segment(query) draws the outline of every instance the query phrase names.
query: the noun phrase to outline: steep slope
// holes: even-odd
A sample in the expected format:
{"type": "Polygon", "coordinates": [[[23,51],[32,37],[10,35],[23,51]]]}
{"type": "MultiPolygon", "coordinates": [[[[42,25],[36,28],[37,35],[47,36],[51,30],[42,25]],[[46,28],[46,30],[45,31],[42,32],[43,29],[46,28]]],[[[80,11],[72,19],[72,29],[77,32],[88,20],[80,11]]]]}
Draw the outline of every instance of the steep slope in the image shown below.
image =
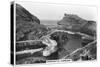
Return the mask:
{"type": "Polygon", "coordinates": [[[16,4],[16,21],[22,21],[20,20],[25,21],[32,21],[34,23],[35,22],[40,24],[40,20],[35,16],[33,15],[28,11],[20,5],[18,4],[16,4]]]}
{"type": "Polygon", "coordinates": [[[28,11],[20,5],[18,4],[16,4],[16,40],[19,41],[31,39],[37,39],[43,35],[43,34],[47,32],[47,28],[43,25],[40,24],[40,21],[37,17],[33,15],[28,11]]]}
{"type": "MultiPolygon", "coordinates": [[[[23,7],[21,5],[17,4],[16,5],[16,42],[17,40],[16,45],[16,52],[27,50],[29,50],[33,49],[33,50],[38,48],[45,47],[45,45],[44,45],[40,42],[36,43],[38,42],[34,42],[26,43],[27,42],[23,43],[17,43],[17,42],[29,40],[36,40],[43,36],[44,34],[45,36],[48,30],[47,27],[44,25],[40,24],[40,20],[35,16],[33,15],[23,7]],[[38,44],[40,45],[37,45],[38,44]]],[[[41,59],[41,62],[45,60],[41,55],[40,57],[41,53],[42,52],[34,54],[29,53],[17,55],[16,53],[16,63],[19,64],[20,64],[20,62],[21,60],[21,63],[28,62],[26,63],[31,63],[32,60],[34,63],[40,61],[41,59]],[[37,56],[34,56],[35,55],[37,56]]]]}

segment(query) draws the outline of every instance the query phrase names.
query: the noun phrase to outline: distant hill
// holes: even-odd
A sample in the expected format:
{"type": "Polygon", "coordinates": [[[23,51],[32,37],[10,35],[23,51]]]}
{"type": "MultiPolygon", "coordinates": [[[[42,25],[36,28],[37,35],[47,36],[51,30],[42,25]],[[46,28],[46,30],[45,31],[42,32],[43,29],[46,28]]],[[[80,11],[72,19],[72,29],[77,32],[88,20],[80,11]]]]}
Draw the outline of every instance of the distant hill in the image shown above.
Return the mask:
{"type": "Polygon", "coordinates": [[[40,20],[40,24],[49,25],[57,25],[58,20],[40,20]]]}

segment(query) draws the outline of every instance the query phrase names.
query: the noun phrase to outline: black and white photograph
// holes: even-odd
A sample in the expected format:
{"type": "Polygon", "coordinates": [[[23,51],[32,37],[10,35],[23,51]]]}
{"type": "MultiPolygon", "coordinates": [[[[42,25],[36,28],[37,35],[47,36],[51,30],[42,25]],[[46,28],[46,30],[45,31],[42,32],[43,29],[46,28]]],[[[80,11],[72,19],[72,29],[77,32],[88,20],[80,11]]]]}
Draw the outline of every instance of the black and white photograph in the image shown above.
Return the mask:
{"type": "Polygon", "coordinates": [[[17,64],[15,65],[28,64],[40,64],[49,63],[53,63],[58,62],[56,63],[63,62],[67,62],[65,63],[71,62],[75,62],[80,61],[78,62],[89,61],[93,61],[97,60],[97,34],[96,30],[97,22],[97,8],[92,6],[79,5],[65,4],[46,3],[26,1],[16,1],[12,3],[11,4],[11,8],[13,8],[13,21],[15,21],[11,24],[13,24],[13,34],[14,36],[12,44],[12,48],[11,50],[13,58],[11,62],[17,64]]]}

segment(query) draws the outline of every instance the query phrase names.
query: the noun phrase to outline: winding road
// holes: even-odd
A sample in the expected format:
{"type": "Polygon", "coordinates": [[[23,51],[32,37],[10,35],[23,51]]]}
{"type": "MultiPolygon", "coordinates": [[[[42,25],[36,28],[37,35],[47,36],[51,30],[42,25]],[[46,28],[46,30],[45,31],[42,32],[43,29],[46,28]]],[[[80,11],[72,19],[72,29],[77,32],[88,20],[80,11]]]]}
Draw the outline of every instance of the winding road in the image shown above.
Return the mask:
{"type": "Polygon", "coordinates": [[[38,40],[32,40],[20,41],[16,42],[16,43],[20,43],[29,42],[42,41],[41,39],[45,37],[50,37],[50,35],[56,32],[64,32],[70,34],[77,34],[83,37],[90,39],[96,39],[92,36],[90,36],[86,34],[78,32],[74,32],[62,30],[51,30],[53,31],[45,36],[43,36],[38,40]]]}
{"type": "MultiPolygon", "coordinates": [[[[33,40],[19,41],[15,43],[23,43],[30,42],[28,43],[33,42],[40,41],[45,44],[49,47],[51,48],[49,49],[53,49],[50,51],[53,51],[55,46],[56,45],[57,45],[56,41],[54,41],[50,39],[50,35],[56,32],[64,32],[70,34],[77,34],[83,37],[90,39],[96,39],[93,37],[79,32],[74,32],[62,30],[52,30],[51,33],[47,34],[46,36],[42,36],[39,40],[33,40]],[[43,40],[43,38],[44,38],[44,39],[43,40]]],[[[34,53],[38,51],[39,51],[43,50],[40,48],[38,49],[29,50],[19,51],[15,53],[17,54],[30,53],[34,53]]],[[[44,54],[45,55],[46,55],[45,51],[44,54]]],[[[76,49],[76,51],[77,51],[77,50],[76,49]]]]}

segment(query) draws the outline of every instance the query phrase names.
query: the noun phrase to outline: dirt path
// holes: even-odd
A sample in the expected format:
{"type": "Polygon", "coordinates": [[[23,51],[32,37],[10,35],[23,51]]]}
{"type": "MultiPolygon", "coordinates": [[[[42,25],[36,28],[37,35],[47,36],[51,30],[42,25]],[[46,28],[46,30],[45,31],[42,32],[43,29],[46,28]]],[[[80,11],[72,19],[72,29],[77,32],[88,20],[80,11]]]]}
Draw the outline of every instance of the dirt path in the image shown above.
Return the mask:
{"type": "Polygon", "coordinates": [[[89,35],[78,32],[74,32],[62,30],[53,30],[53,31],[45,36],[42,37],[38,40],[31,40],[21,41],[15,42],[18,43],[30,42],[41,41],[41,38],[46,37],[48,37],[52,34],[56,32],[64,32],[70,34],[77,34],[81,36],[83,36],[89,39],[94,39],[94,37],[90,36],[89,35]]]}

